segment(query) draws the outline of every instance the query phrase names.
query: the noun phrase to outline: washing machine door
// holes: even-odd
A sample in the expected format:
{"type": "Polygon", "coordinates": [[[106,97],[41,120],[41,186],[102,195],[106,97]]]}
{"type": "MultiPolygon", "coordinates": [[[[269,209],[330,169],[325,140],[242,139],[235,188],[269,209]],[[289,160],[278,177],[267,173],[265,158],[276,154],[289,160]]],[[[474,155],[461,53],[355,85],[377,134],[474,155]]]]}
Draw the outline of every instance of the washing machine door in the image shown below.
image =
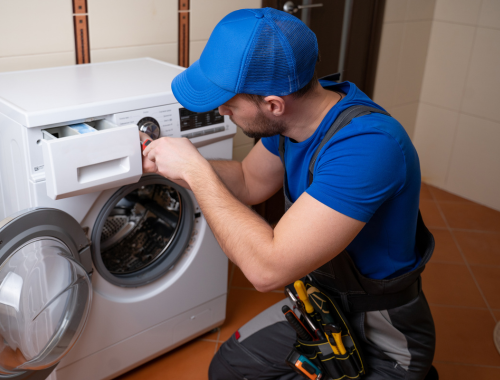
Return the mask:
{"type": "Polygon", "coordinates": [[[42,380],[48,377],[57,364],[72,348],[82,333],[90,310],[92,291],[89,275],[91,270],[89,242],[83,230],[76,220],[69,215],[57,209],[38,208],[23,211],[0,222],[0,379],[19,380],[42,380]]]}

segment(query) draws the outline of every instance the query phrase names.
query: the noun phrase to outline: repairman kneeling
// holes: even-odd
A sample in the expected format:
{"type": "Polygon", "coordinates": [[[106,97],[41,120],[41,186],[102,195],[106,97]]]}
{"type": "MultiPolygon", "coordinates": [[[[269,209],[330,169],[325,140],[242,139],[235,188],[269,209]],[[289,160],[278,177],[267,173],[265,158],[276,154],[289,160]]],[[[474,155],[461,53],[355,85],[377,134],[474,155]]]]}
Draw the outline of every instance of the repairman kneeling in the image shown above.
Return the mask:
{"type": "MultiPolygon", "coordinates": [[[[265,292],[282,288],[302,279],[317,286],[340,306],[363,354],[362,379],[424,379],[431,367],[435,346],[435,332],[432,316],[421,288],[420,274],[432,253],[434,242],[419,214],[420,170],[417,153],[403,127],[352,83],[318,80],[315,74],[318,50],[315,34],[297,18],[281,11],[265,8],[240,10],[227,15],[215,28],[199,60],[173,80],[172,89],[178,101],[190,111],[205,112],[218,107],[221,115],[228,115],[248,136],[261,138],[242,163],[231,161],[206,161],[188,139],[162,138],[149,144],[144,151],[144,171],[159,174],[192,190],[214,234],[228,258],[238,266],[258,291],[265,292]],[[287,211],[274,229],[247,206],[263,202],[284,186],[287,211]]],[[[301,379],[285,362],[298,337],[282,312],[283,305],[294,306],[287,298],[265,311],[237,331],[216,353],[209,370],[209,379],[301,379]]]]}

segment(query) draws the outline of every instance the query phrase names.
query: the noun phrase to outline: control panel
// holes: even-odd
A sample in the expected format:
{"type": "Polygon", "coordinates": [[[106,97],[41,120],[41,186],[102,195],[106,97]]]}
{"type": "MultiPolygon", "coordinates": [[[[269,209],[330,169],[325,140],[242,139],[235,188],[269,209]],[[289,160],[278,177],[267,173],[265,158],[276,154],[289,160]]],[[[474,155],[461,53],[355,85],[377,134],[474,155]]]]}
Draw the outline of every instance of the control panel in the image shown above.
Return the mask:
{"type": "Polygon", "coordinates": [[[178,103],[174,104],[114,114],[108,117],[110,121],[119,126],[133,123],[138,125],[138,128],[149,135],[154,139],[161,137],[185,137],[191,139],[195,142],[205,140],[209,140],[223,136],[236,133],[236,127],[227,117],[220,115],[218,109],[211,110],[207,112],[198,113],[187,110],[178,103]]]}

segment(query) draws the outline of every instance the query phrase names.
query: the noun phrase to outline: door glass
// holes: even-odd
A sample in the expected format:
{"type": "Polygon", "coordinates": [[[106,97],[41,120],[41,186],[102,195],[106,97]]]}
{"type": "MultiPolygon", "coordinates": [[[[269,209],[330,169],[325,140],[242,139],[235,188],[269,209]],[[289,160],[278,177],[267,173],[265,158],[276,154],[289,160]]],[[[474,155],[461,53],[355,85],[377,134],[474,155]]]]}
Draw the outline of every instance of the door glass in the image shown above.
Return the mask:
{"type": "Polygon", "coordinates": [[[92,293],[90,280],[83,267],[71,258],[68,247],[58,240],[47,237],[32,240],[14,252],[0,267],[0,374],[11,374],[29,370],[37,370],[47,368],[58,362],[76,342],[84,327],[90,307],[92,293]]]}

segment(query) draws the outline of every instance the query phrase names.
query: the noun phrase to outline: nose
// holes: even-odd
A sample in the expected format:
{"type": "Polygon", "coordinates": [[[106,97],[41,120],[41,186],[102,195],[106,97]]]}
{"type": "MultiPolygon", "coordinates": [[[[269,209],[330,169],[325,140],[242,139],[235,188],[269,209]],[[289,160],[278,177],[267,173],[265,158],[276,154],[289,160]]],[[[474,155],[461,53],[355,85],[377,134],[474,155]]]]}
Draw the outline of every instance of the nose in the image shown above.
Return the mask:
{"type": "Polygon", "coordinates": [[[226,116],[231,116],[232,114],[232,113],[228,107],[224,105],[222,105],[218,107],[218,108],[220,115],[226,116]]]}

